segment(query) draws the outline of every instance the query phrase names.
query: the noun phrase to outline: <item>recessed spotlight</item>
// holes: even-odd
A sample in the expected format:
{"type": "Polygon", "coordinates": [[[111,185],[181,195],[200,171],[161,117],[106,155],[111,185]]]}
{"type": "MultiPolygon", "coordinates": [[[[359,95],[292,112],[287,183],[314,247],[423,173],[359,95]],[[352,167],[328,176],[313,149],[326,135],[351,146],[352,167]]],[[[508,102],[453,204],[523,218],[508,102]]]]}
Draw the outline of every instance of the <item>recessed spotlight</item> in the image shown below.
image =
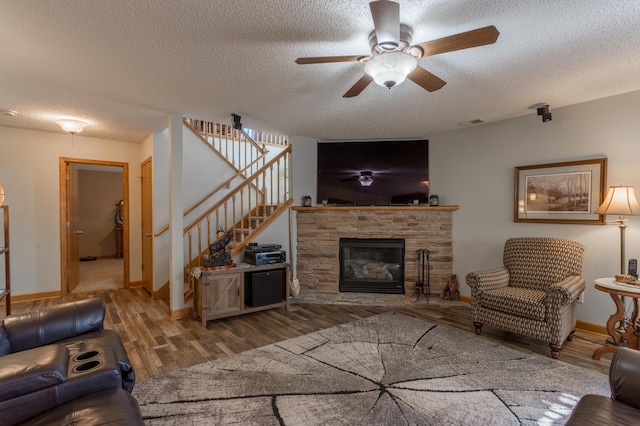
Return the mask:
{"type": "Polygon", "coordinates": [[[13,117],[17,115],[17,111],[9,109],[4,108],[0,109],[0,110],[0,111],[3,115],[13,117]]]}

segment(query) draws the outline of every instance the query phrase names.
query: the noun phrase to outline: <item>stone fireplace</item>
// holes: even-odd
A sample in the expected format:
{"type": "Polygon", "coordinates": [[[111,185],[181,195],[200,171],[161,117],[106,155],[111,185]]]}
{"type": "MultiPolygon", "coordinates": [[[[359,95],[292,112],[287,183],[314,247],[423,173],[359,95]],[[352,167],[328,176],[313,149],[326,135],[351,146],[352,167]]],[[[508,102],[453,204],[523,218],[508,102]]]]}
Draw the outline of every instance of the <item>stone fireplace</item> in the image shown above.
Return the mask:
{"type": "MultiPolygon", "coordinates": [[[[418,250],[429,249],[429,271],[431,298],[439,298],[452,274],[452,216],[458,206],[318,206],[314,207],[292,207],[296,214],[296,239],[297,243],[296,274],[300,284],[299,300],[314,303],[341,303],[379,305],[413,305],[426,302],[423,295],[416,301],[415,284],[419,275],[418,250]],[[356,288],[340,292],[340,239],[369,239],[400,240],[404,242],[403,278],[404,288],[396,294],[361,292],[356,288]]],[[[392,261],[375,261],[370,263],[394,264],[392,261]]],[[[371,271],[375,269],[376,264],[370,266],[371,271]]],[[[385,271],[377,270],[381,275],[385,271]]]]}

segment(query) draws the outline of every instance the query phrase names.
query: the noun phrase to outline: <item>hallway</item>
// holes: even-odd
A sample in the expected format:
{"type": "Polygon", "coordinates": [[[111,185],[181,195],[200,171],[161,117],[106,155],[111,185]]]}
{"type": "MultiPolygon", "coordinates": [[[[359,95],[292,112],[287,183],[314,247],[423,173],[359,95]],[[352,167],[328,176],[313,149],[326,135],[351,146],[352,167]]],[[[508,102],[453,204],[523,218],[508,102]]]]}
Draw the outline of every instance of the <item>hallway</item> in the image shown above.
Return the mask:
{"type": "Polygon", "coordinates": [[[90,261],[81,261],[79,265],[79,285],[71,293],[80,293],[93,291],[122,289],[124,286],[124,261],[122,258],[118,259],[114,258],[104,258],[90,261]]]}

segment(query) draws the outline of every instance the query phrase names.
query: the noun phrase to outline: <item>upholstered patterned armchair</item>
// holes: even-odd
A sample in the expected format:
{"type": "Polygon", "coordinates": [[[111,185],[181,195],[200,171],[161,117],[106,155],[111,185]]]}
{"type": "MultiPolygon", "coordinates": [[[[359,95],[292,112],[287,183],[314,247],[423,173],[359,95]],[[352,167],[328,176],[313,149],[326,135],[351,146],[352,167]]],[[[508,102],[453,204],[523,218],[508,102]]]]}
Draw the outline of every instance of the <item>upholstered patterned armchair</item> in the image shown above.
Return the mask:
{"type": "Polygon", "coordinates": [[[468,273],[466,280],[471,289],[472,313],[476,334],[480,334],[483,324],[489,325],[549,342],[552,358],[558,358],[564,340],[571,340],[576,326],[576,309],[577,299],[585,287],[585,282],[581,275],[584,246],[577,242],[555,238],[533,237],[520,237],[507,240],[504,247],[503,267],[487,271],[468,273]]]}

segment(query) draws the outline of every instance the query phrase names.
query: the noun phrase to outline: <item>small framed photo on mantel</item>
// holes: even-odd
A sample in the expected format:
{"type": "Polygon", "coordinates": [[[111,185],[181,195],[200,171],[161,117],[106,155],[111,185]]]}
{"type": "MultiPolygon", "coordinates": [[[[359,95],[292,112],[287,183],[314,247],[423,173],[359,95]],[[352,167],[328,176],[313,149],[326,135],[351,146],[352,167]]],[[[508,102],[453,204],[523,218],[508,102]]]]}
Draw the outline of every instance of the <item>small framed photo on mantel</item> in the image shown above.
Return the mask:
{"type": "Polygon", "coordinates": [[[595,211],[604,200],[606,188],[607,158],[601,158],[515,167],[514,210],[514,222],[581,224],[605,224],[605,215],[596,214],[595,211]]]}

